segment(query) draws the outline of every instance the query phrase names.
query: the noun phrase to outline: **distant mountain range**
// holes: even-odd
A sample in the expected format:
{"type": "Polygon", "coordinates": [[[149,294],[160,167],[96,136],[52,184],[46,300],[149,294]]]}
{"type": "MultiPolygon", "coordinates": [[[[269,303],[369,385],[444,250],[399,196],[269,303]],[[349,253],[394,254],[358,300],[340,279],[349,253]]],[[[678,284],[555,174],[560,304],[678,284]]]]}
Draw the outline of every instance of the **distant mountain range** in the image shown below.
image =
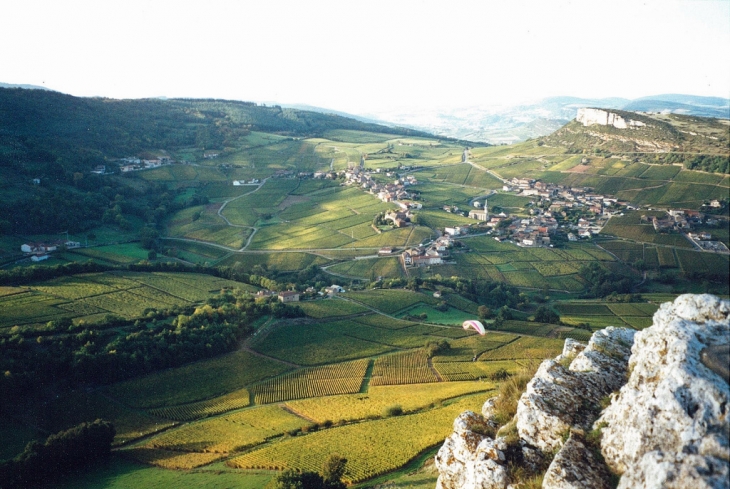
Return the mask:
{"type": "Polygon", "coordinates": [[[639,112],[666,113],[730,119],[730,99],[676,94],[666,94],[635,99],[613,98],[594,99],[571,97],[550,97],[534,103],[514,106],[479,106],[442,110],[428,109],[404,112],[397,110],[362,114],[368,121],[414,128],[435,134],[461,139],[486,142],[494,144],[511,143],[550,134],[575,118],[577,109],[583,107],[596,107],[639,112]]]}
{"type": "Polygon", "coordinates": [[[17,88],[28,89],[47,90],[51,90],[47,88],[42,86],[41,86],[26,84],[12,84],[4,83],[0,82],[0,88],[17,88]]]}
{"type": "MultiPolygon", "coordinates": [[[[663,94],[634,99],[618,98],[583,98],[563,96],[546,98],[533,103],[511,106],[474,106],[449,109],[393,110],[359,114],[346,113],[342,111],[302,104],[279,104],[272,102],[266,104],[354,119],[365,124],[379,124],[394,128],[407,128],[456,139],[501,144],[508,144],[551,134],[575,118],[578,107],[590,107],[652,113],[675,114],[730,119],[730,99],[679,94],[663,94]]],[[[0,83],[1,88],[18,88],[50,90],[42,86],[0,83]]],[[[167,100],[164,96],[157,100],[167,100]]]]}

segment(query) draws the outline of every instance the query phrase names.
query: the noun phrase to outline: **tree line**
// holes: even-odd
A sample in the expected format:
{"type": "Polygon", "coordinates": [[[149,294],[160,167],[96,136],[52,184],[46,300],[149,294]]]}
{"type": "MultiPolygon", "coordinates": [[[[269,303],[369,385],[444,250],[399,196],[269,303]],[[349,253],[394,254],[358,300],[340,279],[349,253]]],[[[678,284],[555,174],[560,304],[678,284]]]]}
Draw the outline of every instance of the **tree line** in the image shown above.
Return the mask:
{"type": "Polygon", "coordinates": [[[268,314],[281,318],[303,316],[301,308],[276,302],[257,301],[248,294],[237,290],[223,292],[202,305],[151,312],[146,317],[131,321],[112,316],[93,324],[74,324],[68,319],[49,322],[41,335],[38,331],[21,331],[16,326],[0,337],[0,398],[10,399],[18,394],[60,381],[73,385],[86,384],[105,384],[219,355],[234,350],[241,339],[252,332],[251,324],[255,319],[268,314]]]}
{"type": "Polygon", "coordinates": [[[90,423],[83,423],[72,428],[49,436],[43,443],[36,441],[30,442],[21,453],[12,459],[0,463],[0,489],[15,489],[44,486],[57,479],[61,475],[92,464],[110,455],[112,443],[116,432],[114,427],[109,421],[97,420],[90,423]]]}

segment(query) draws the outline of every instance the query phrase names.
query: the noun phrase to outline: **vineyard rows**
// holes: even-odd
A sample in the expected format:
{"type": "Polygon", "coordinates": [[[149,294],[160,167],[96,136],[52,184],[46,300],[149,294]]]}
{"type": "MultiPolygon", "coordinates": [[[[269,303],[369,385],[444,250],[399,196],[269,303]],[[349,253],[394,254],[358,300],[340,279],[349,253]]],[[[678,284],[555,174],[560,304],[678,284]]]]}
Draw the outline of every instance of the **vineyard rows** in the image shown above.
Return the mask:
{"type": "Polygon", "coordinates": [[[180,421],[187,421],[218,414],[248,406],[250,403],[250,394],[246,389],[242,389],[229,394],[213,399],[184,405],[160,408],[147,411],[152,415],[163,418],[180,421]]]}
{"type": "MultiPolygon", "coordinates": [[[[166,453],[173,452],[208,453],[226,454],[254,446],[293,430],[299,430],[310,424],[307,421],[283,410],[277,406],[271,405],[245,410],[229,415],[184,425],[176,429],[170,430],[152,439],[145,444],[145,448],[156,450],[162,450],[166,453]]],[[[174,468],[190,468],[182,465],[174,468]]]]}
{"type": "Polygon", "coordinates": [[[212,462],[225,456],[217,453],[211,453],[189,452],[169,450],[151,448],[144,446],[121,451],[121,453],[140,462],[157,466],[168,469],[192,469],[212,462]]]}
{"type": "Polygon", "coordinates": [[[487,378],[501,368],[505,369],[509,373],[515,373],[519,367],[514,361],[466,362],[462,361],[460,362],[444,362],[436,363],[435,367],[444,380],[451,382],[458,381],[467,381],[487,378]]]}
{"type": "MultiPolygon", "coordinates": [[[[443,400],[477,392],[483,392],[493,388],[494,384],[490,382],[471,382],[446,382],[419,384],[384,386],[371,386],[366,393],[331,396],[323,398],[304,399],[287,402],[286,406],[294,412],[307,418],[322,423],[329,420],[334,422],[360,420],[372,417],[382,417],[390,406],[399,405],[406,413],[434,406],[443,400]]],[[[518,367],[512,362],[491,362],[502,364],[510,363],[508,370],[512,371],[518,367]]]]}
{"type": "Polygon", "coordinates": [[[424,450],[441,442],[451,432],[453,420],[457,415],[467,409],[478,410],[483,402],[482,396],[477,395],[454,403],[446,407],[415,414],[361,423],[320,431],[301,437],[290,438],[236,458],[227,463],[237,468],[279,470],[290,468],[301,470],[319,471],[329,455],[336,453],[348,459],[343,480],[348,483],[356,483],[389,472],[402,466],[424,450]]]}
{"type": "Polygon", "coordinates": [[[354,361],[318,367],[304,368],[258,384],[251,388],[256,404],[263,404],[310,397],[316,397],[359,392],[368,364],[369,360],[358,360],[354,361]]]}
{"type": "Polygon", "coordinates": [[[370,384],[374,386],[383,385],[410,384],[421,383],[437,382],[437,378],[433,373],[428,366],[428,359],[424,350],[415,350],[406,352],[383,356],[376,359],[373,370],[372,377],[370,384]]]}
{"type": "Polygon", "coordinates": [[[577,274],[578,268],[571,262],[550,261],[552,262],[533,262],[532,265],[540,274],[546,277],[551,276],[577,274]]]}
{"type": "Polygon", "coordinates": [[[532,359],[540,360],[557,356],[562,350],[564,341],[550,338],[522,337],[521,338],[504,346],[494,350],[487,351],[480,356],[480,361],[497,360],[532,359]]]}

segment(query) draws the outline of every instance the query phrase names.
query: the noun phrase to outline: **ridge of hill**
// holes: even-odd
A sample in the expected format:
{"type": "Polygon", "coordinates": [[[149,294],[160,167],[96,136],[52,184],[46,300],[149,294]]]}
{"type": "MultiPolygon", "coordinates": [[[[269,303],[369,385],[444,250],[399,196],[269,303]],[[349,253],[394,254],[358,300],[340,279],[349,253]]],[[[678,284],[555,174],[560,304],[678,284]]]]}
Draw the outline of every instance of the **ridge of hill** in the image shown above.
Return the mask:
{"type": "Polygon", "coordinates": [[[46,87],[36,85],[28,84],[12,84],[0,82],[0,88],[15,88],[28,89],[39,90],[54,91],[46,87]]]}
{"type": "Polygon", "coordinates": [[[123,197],[143,222],[155,221],[148,217],[150,211],[159,208],[161,216],[174,207],[167,189],[153,182],[136,181],[133,185],[115,175],[116,169],[109,162],[124,157],[156,159],[173,156],[180,150],[194,151],[202,158],[207,150],[216,153],[233,153],[251,145],[245,141],[254,130],[290,138],[315,137],[332,130],[350,130],[399,136],[430,136],[423,132],[362,122],[341,116],[245,102],[208,99],[157,99],[119,100],[100,98],[80,98],[54,91],[17,88],[0,88],[0,217],[0,233],[37,233],[87,229],[99,224],[104,212],[117,195],[123,197]]]}
{"type": "Polygon", "coordinates": [[[425,132],[366,123],[338,115],[298,110],[276,106],[262,106],[249,102],[208,99],[157,99],[119,100],[100,98],[81,98],[50,91],[0,88],[0,162],[5,166],[16,166],[25,160],[41,162],[56,161],[68,171],[88,169],[109,157],[121,157],[153,149],[192,146],[208,149],[232,146],[251,130],[279,133],[291,136],[315,136],[329,129],[347,129],[408,136],[427,136],[425,132]]]}
{"type": "Polygon", "coordinates": [[[657,163],[675,163],[682,164],[687,168],[722,173],[728,173],[728,149],[730,145],[730,121],[708,118],[675,114],[650,114],[611,109],[586,108],[579,109],[577,118],[553,133],[540,139],[539,144],[567,147],[570,153],[592,153],[596,154],[619,153],[653,154],[657,163]]]}

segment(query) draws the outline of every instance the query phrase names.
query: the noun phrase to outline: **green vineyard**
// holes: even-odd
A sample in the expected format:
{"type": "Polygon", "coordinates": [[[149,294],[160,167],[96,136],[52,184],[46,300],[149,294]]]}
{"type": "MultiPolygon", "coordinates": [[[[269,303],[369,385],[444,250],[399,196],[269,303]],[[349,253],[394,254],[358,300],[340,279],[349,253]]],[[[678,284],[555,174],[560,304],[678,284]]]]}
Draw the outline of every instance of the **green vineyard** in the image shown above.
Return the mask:
{"type": "Polygon", "coordinates": [[[256,404],[265,404],[309,397],[316,397],[359,392],[365,375],[369,360],[357,360],[349,362],[319,367],[306,368],[289,373],[253,386],[251,390],[256,404]]]}
{"type": "Polygon", "coordinates": [[[186,421],[208,416],[219,414],[248,406],[250,403],[250,395],[247,389],[242,389],[229,394],[214,399],[177,406],[168,407],[150,410],[149,414],[159,417],[179,421],[186,421]]]}
{"type": "Polygon", "coordinates": [[[389,385],[422,383],[437,382],[438,380],[428,365],[428,359],[424,350],[416,350],[384,356],[377,358],[374,364],[372,379],[369,385],[389,385]]]}

